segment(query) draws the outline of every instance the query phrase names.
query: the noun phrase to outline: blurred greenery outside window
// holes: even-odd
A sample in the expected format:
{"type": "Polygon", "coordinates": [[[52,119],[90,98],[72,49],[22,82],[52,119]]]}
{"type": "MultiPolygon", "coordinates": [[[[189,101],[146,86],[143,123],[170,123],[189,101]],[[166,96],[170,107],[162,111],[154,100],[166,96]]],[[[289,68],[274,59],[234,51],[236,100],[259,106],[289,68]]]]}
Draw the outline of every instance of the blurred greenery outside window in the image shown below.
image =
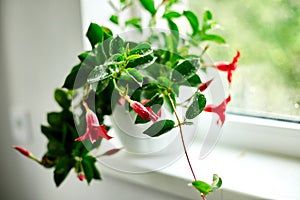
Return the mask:
{"type": "Polygon", "coordinates": [[[216,31],[225,38],[229,45],[210,45],[208,53],[217,61],[230,61],[238,49],[242,53],[238,68],[233,75],[233,81],[231,90],[232,100],[229,106],[229,112],[288,120],[296,121],[300,122],[300,1],[296,0],[266,0],[262,1],[256,0],[247,1],[217,0],[189,0],[189,6],[194,12],[200,15],[206,10],[211,10],[214,15],[214,19],[221,26],[216,31]]]}

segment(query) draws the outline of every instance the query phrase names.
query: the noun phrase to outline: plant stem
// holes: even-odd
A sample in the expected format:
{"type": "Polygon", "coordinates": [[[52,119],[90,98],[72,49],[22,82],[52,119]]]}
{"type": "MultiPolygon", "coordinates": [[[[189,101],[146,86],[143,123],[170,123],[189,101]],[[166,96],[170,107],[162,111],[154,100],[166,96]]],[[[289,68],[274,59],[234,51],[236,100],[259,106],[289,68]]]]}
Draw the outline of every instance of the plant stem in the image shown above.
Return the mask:
{"type": "MultiPolygon", "coordinates": [[[[194,181],[197,181],[197,179],[192,166],[191,163],[186,147],[183,135],[182,127],[182,123],[181,123],[177,112],[176,109],[174,102],[170,95],[170,93],[168,93],[168,97],[170,101],[176,118],[180,132],[181,140],[183,147],[185,155],[186,158],[189,165],[189,167],[194,179],[194,181]]],[[[202,193],[200,193],[200,195],[202,199],[202,200],[206,200],[206,195],[202,193]]]]}
{"type": "Polygon", "coordinates": [[[183,134],[182,128],[182,124],[181,123],[177,112],[176,109],[175,105],[172,98],[171,99],[170,93],[168,93],[168,97],[171,103],[172,107],[174,111],[175,116],[177,120],[180,132],[181,140],[184,150],[185,156],[189,165],[189,167],[195,181],[198,179],[196,177],[190,161],[189,155],[188,155],[184,139],[183,134]]]}

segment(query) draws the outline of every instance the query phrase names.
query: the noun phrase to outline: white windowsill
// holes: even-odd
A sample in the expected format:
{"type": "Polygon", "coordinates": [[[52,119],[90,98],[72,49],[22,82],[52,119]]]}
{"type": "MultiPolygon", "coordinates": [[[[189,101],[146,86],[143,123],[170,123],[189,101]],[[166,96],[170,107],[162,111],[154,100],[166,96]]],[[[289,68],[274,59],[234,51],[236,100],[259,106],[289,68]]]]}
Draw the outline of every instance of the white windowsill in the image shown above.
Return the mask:
{"type": "MultiPolygon", "coordinates": [[[[272,124],[272,120],[268,122],[255,119],[249,122],[249,118],[232,116],[228,116],[228,120],[225,125],[222,138],[213,151],[203,160],[199,160],[199,154],[201,147],[201,143],[196,141],[189,149],[189,153],[197,178],[210,183],[214,173],[217,173],[223,180],[223,185],[221,191],[212,195],[213,199],[232,199],[232,195],[252,195],[250,196],[239,196],[235,199],[255,199],[254,195],[261,199],[300,199],[300,194],[298,191],[300,176],[300,166],[299,151],[296,147],[300,141],[299,124],[283,124],[287,122],[277,122],[275,126],[272,124]],[[274,135],[270,137],[268,130],[274,135]],[[234,132],[240,133],[234,136],[234,132]],[[296,153],[292,150],[296,148],[296,153]],[[284,126],[290,126],[285,129],[284,126]]],[[[192,188],[186,185],[193,179],[184,156],[168,166],[157,171],[145,173],[128,173],[115,170],[106,165],[106,161],[114,162],[116,166],[120,169],[129,163],[136,167],[137,171],[149,169],[149,164],[154,160],[150,157],[140,155],[133,155],[121,150],[118,154],[109,157],[101,158],[100,164],[105,174],[136,183],[155,189],[171,193],[185,199],[199,199],[199,194],[192,188]]]]}

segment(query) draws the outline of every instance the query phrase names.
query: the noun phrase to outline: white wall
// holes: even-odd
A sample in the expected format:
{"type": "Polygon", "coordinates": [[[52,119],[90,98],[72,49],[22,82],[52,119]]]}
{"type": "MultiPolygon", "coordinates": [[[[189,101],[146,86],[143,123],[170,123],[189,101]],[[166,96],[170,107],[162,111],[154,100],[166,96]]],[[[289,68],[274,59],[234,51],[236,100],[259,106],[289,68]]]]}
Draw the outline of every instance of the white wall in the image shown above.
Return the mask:
{"type": "MultiPolygon", "coordinates": [[[[21,200],[36,200],[64,199],[71,198],[75,200],[87,197],[91,199],[150,199],[176,199],[162,193],[150,191],[146,188],[129,184],[104,175],[104,182],[93,182],[90,187],[78,181],[72,172],[59,189],[55,187],[52,176],[52,170],[47,170],[20,155],[11,148],[12,145],[20,145],[28,148],[40,158],[45,151],[46,140],[40,132],[40,124],[45,122],[46,112],[57,109],[53,99],[54,87],[61,86],[66,75],[77,62],[76,57],[83,50],[80,8],[80,0],[0,0],[0,87],[1,100],[0,107],[0,132],[1,136],[0,143],[1,160],[0,173],[0,199],[21,200]],[[27,111],[30,117],[31,134],[28,141],[20,141],[12,135],[10,124],[9,114],[14,111],[27,111]]],[[[19,132],[20,136],[24,133],[19,132]]]]}

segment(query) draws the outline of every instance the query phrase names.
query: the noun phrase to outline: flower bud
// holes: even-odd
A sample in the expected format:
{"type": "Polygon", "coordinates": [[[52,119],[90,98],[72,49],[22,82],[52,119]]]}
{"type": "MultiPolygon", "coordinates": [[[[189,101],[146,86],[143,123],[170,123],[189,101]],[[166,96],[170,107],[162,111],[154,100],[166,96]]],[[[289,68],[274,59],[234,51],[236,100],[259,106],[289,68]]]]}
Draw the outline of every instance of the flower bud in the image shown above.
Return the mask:
{"type": "Polygon", "coordinates": [[[77,176],[80,181],[84,181],[86,178],[84,174],[83,173],[79,173],[77,176]]]}

